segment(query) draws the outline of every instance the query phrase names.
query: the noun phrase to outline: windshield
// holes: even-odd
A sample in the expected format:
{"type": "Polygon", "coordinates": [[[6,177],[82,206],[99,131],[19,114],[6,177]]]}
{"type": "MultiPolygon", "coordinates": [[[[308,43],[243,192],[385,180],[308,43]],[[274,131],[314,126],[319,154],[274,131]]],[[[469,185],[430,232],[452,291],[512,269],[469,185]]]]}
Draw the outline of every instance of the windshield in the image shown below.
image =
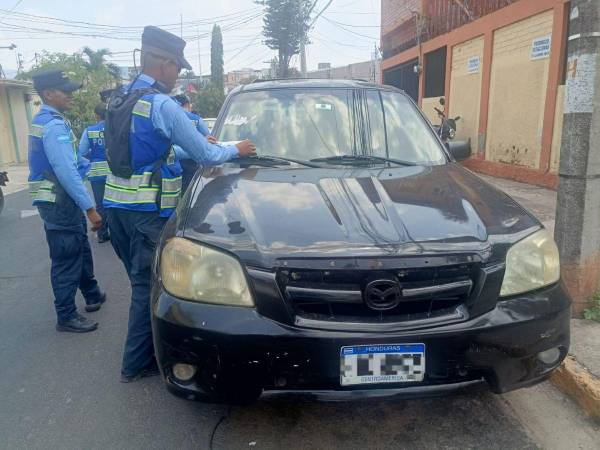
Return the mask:
{"type": "Polygon", "coordinates": [[[386,157],[421,165],[443,164],[446,160],[439,143],[413,105],[401,94],[383,91],[381,97],[378,90],[326,89],[276,89],[264,91],[246,92],[235,95],[229,103],[217,135],[220,141],[252,140],[256,145],[258,154],[307,160],[335,157],[343,155],[356,155],[386,157]]]}

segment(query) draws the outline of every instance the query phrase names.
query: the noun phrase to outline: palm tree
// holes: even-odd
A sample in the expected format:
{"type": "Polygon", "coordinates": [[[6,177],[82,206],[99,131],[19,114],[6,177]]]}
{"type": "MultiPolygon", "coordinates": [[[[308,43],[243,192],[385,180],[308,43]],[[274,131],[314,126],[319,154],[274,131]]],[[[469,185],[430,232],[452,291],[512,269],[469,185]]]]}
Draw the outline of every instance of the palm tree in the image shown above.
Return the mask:
{"type": "Polygon", "coordinates": [[[120,80],[120,69],[116,64],[105,61],[105,57],[110,56],[111,54],[110,50],[105,48],[104,49],[94,50],[86,46],[83,48],[82,53],[86,55],[88,60],[86,64],[87,70],[94,71],[106,68],[111,76],[116,80],[120,80]]]}

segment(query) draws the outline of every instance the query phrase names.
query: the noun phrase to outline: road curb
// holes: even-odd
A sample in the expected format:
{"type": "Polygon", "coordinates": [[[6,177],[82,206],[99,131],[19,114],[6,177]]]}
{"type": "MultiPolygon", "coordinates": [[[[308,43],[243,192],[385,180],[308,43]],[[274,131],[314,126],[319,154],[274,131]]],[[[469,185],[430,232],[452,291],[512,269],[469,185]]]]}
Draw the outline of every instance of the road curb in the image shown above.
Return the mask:
{"type": "Polygon", "coordinates": [[[600,379],[596,377],[584,366],[575,359],[572,355],[568,355],[559,368],[554,371],[550,380],[556,387],[575,400],[584,410],[588,415],[600,420],[600,379]]]}

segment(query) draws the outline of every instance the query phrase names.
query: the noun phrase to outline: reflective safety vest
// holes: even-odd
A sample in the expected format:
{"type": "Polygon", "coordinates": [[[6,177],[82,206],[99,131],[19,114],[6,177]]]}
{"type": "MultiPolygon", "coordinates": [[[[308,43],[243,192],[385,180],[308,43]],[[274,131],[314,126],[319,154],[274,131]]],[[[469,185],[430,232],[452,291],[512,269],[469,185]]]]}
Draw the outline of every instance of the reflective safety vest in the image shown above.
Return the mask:
{"type": "Polygon", "coordinates": [[[131,127],[129,138],[129,147],[131,155],[131,166],[134,172],[130,179],[118,177],[110,172],[107,177],[105,190],[104,203],[104,208],[118,208],[139,211],[160,211],[161,217],[169,217],[173,212],[181,195],[182,171],[181,165],[175,159],[175,154],[170,140],[155,130],[152,120],[152,106],[155,93],[151,93],[141,97],[133,108],[131,127]]]}
{"type": "Polygon", "coordinates": [[[87,136],[90,148],[90,155],[91,169],[88,177],[90,181],[105,181],[110,171],[106,158],[104,142],[104,120],[87,128],[87,136]]]}
{"type": "MultiPolygon", "coordinates": [[[[28,160],[30,172],[28,180],[30,193],[34,205],[40,203],[55,203],[57,188],[56,183],[56,177],[44,150],[43,137],[44,126],[53,120],[59,120],[65,123],[71,135],[71,142],[73,146],[73,157],[75,162],[77,162],[77,153],[76,140],[69,123],[57,112],[43,109],[33,118],[29,133],[29,143],[28,160]]],[[[79,168],[80,175],[85,178],[87,167],[83,168],[79,168]]]]}

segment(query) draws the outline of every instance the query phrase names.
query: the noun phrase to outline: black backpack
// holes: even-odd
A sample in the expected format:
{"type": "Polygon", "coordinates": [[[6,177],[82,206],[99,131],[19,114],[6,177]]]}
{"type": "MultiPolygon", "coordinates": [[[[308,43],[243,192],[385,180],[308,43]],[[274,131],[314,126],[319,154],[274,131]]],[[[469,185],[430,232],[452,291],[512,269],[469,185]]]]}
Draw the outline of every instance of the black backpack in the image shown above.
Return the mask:
{"type": "Polygon", "coordinates": [[[131,166],[131,155],[129,147],[129,140],[131,125],[133,108],[141,97],[150,93],[159,93],[159,91],[153,88],[146,88],[125,92],[119,89],[113,92],[108,102],[105,120],[105,145],[107,161],[111,171],[117,177],[129,179],[133,174],[133,170],[131,166]]]}

